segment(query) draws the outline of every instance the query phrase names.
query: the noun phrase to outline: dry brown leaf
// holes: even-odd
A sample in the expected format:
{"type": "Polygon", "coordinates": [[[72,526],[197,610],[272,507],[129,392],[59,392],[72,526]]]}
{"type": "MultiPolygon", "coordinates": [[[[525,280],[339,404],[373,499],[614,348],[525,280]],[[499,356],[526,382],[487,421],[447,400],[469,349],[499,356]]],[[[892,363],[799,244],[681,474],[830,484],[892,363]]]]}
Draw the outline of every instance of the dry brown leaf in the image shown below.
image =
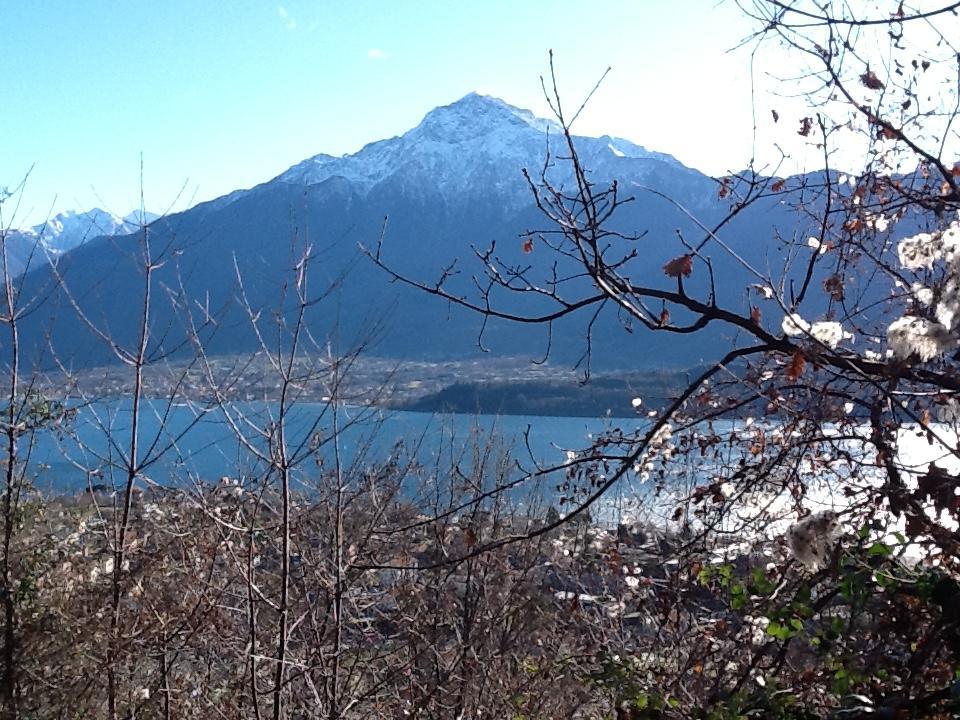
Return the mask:
{"type": "Polygon", "coordinates": [[[879,79],[873,71],[868,68],[865,73],[861,74],[860,79],[861,83],[868,88],[874,90],[882,90],[885,86],[883,82],[879,79]]]}
{"type": "Polygon", "coordinates": [[[863,221],[859,218],[854,218],[844,223],[844,229],[851,233],[859,231],[863,226],[863,221]]]}
{"type": "Polygon", "coordinates": [[[900,133],[893,128],[887,125],[883,125],[881,128],[881,135],[883,139],[894,140],[898,139],[900,137],[900,133]]]}
{"type": "Polygon", "coordinates": [[[804,370],[806,362],[803,353],[798,349],[794,351],[794,352],[790,362],[787,367],[785,374],[788,380],[794,382],[800,378],[804,370]]]}
{"type": "Polygon", "coordinates": [[[693,266],[693,257],[690,253],[673,259],[664,265],[663,270],[668,277],[680,278],[681,276],[688,277],[691,275],[693,266]]]}
{"type": "Polygon", "coordinates": [[[824,280],[823,286],[826,292],[836,301],[842,301],[844,298],[843,280],[837,275],[832,275],[824,280]]]}

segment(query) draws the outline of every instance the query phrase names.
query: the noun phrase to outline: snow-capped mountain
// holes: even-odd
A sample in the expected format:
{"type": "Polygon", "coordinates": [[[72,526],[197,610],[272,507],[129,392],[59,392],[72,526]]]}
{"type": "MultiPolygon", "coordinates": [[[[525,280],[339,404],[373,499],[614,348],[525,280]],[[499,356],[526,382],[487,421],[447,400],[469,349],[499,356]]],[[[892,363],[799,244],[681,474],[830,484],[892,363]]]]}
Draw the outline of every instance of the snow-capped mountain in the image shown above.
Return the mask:
{"type": "Polygon", "coordinates": [[[67,211],[59,214],[42,223],[29,228],[11,231],[6,237],[7,257],[11,273],[17,275],[38,265],[45,257],[57,257],[97,237],[123,235],[135,232],[143,225],[155,221],[160,216],[147,211],[136,210],[122,217],[97,208],[85,212],[67,211]]]}
{"type": "MultiPolygon", "coordinates": [[[[553,158],[564,155],[565,143],[560,126],[555,121],[537,117],[528,110],[517,108],[497,98],[471,93],[456,102],[430,111],[418,126],[398,137],[370,143],[356,153],[337,157],[321,153],[290,168],[276,179],[282,182],[301,184],[317,184],[334,177],[340,177],[350,182],[362,195],[379,184],[397,177],[410,187],[429,188],[449,200],[480,187],[525,202],[529,199],[521,170],[526,167],[533,173],[538,173],[548,155],[553,158]]],[[[583,160],[598,177],[611,178],[623,171],[636,181],[644,174],[643,163],[652,169],[658,164],[686,170],[675,158],[662,153],[652,152],[627,140],[606,136],[597,138],[576,136],[575,141],[583,160]],[[627,173],[626,163],[633,165],[627,173]]],[[[559,162],[547,176],[562,180],[565,164],[559,162]]]]}
{"type": "MultiPolygon", "coordinates": [[[[445,359],[477,355],[481,327],[483,347],[501,355],[540,355],[548,344],[555,360],[574,363],[582,358],[585,333],[590,333],[594,367],[693,366],[715,352],[710,333],[698,334],[682,353],[672,338],[667,356],[662,334],[647,334],[629,351],[624,344],[623,320],[612,308],[598,318],[566,317],[548,329],[484,319],[453,304],[432,301],[423,292],[395,283],[357,248],[382,245],[384,261],[397,271],[428,284],[443,276],[452,294],[476,295],[477,251],[495,242],[498,258],[530,267],[529,280],[548,288],[555,277],[571,277],[574,297],[591,290],[572,260],[549,252],[538,238],[532,249],[518,238],[526,230],[551,232],[551,222],[539,211],[522,169],[536,180],[548,157],[550,183],[567,186],[571,173],[564,139],[557,124],[488,96],[469,94],[456,102],[430,111],[416,127],[398,137],[370,143],[355,153],[339,157],[317,154],[256,187],[237,191],[151,224],[155,246],[165,248],[165,258],[151,277],[170,294],[151,311],[157,344],[176,352],[191,346],[181,334],[185,313],[201,298],[204,311],[217,316],[205,349],[212,354],[241,352],[259,346],[246,307],[270,317],[303,244],[309,244],[316,259],[311,292],[331,284],[337,297],[335,313],[322,303],[311,304],[307,317],[313,337],[378,327],[375,353],[384,357],[445,359]],[[243,302],[238,301],[238,279],[242,280],[243,302]]],[[[677,238],[702,237],[702,225],[713,226],[729,211],[728,202],[718,198],[716,181],[666,155],[608,135],[573,138],[584,168],[599,186],[616,179],[625,201],[607,227],[617,235],[609,240],[631,259],[618,270],[636,283],[653,286],[664,281],[663,265],[683,251],[677,238]]],[[[114,350],[95,341],[86,325],[72,316],[71,300],[61,299],[61,275],[89,318],[101,318],[118,342],[133,342],[140,336],[127,299],[141,295],[143,275],[137,256],[120,242],[88,241],[66,252],[79,226],[81,239],[130,230],[122,219],[104,215],[84,221],[76,214],[30,231],[58,256],[59,274],[39,262],[26,279],[36,294],[51,298],[23,324],[24,341],[44,351],[50,338],[56,338],[61,359],[68,357],[78,366],[112,361],[114,350]]],[[[732,248],[754,247],[779,234],[802,232],[796,215],[776,196],[737,216],[719,231],[732,248]]],[[[726,253],[713,257],[713,274],[726,280],[719,292],[740,292],[751,280],[726,253]]],[[[504,294],[505,309],[541,311],[547,300],[535,293],[504,294]]],[[[684,283],[688,292],[709,292],[710,277],[701,272],[684,283]]]]}
{"type": "Polygon", "coordinates": [[[86,212],[68,211],[59,214],[43,223],[19,232],[28,237],[37,238],[48,252],[57,255],[68,251],[95,237],[121,235],[133,233],[143,224],[149,224],[159,216],[147,211],[136,210],[122,217],[98,208],[94,208],[86,212]]]}

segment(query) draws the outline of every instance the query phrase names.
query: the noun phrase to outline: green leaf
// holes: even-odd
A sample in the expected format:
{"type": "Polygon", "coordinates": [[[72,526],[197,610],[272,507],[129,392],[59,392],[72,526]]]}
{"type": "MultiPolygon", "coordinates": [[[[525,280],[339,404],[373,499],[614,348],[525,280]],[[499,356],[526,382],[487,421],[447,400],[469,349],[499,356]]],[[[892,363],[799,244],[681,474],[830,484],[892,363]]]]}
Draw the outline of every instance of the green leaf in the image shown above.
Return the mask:
{"type": "Polygon", "coordinates": [[[779,640],[784,641],[790,638],[794,633],[790,628],[776,621],[771,621],[766,628],[766,633],[771,636],[779,640]]]}

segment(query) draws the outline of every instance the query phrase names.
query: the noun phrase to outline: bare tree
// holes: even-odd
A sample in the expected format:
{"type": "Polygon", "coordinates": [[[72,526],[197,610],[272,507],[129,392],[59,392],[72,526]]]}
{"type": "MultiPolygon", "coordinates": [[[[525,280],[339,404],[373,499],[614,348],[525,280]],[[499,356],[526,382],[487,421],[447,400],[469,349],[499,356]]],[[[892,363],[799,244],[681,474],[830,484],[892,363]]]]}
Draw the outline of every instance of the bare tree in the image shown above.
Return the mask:
{"type": "Polygon", "coordinates": [[[176,255],[142,227],[134,252],[139,284],[136,338],[125,344],[87,315],[58,267],[51,274],[76,316],[128,369],[129,418],[122,426],[64,365],[60,376],[107,439],[75,460],[90,480],[83,498],[42,499],[30,489],[32,436],[70,417],[21,366],[17,323],[45,297],[27,299],[4,259],[2,321],[11,348],[11,379],[4,408],[2,706],[4,717],[264,717],[393,718],[949,717],[956,713],[955,669],[960,659],[957,399],[958,287],[957,59],[954,5],[859,10],[847,4],[756,2],[742,7],[757,20],[756,51],[788,59],[811,106],[796,118],[772,114],[776,126],[820,152],[823,167],[800,177],[776,177],[777,169],[757,168],[715,181],[722,217],[707,224],[679,206],[701,232],[662,238],[676,248],[659,281],[643,281],[642,227],[627,231],[617,221],[629,198],[618,183],[599,185],[581,160],[573,129],[581,110],[564,105],[552,69],[543,86],[563,132],[560,152],[526,175],[545,226],[521,237],[525,261],[482,248],[473,295],[451,289],[452,265],[433,283],[392,270],[388,232],[370,255],[392,278],[491,318],[549,327],[567,316],[586,315],[583,369],[589,374],[595,317],[609,311],[645,332],[696,336],[711,326],[725,326],[734,340],[634,432],[613,424],[554,465],[541,465],[479,437],[425,453],[426,439],[378,445],[376,401],[386,388],[353,388],[349,376],[373,338],[314,337],[307,311],[335,299],[346,276],[316,287],[311,274],[317,257],[308,235],[292,234],[286,278],[272,307],[255,305],[236,266],[237,301],[259,345],[251,356],[215,358],[205,340],[217,318],[191,301],[183,283],[166,291],[187,339],[172,356],[167,329],[156,326],[156,269],[176,255]],[[229,430],[237,475],[216,481],[167,470],[186,434],[214,415],[229,430]],[[737,242],[736,227],[783,203],[799,222],[760,251],[737,242]],[[255,370],[276,395],[250,402],[243,382],[255,370]],[[745,279],[738,288],[717,270],[721,258],[745,279]],[[153,369],[164,369],[163,393],[151,387],[153,369]],[[305,403],[320,386],[324,402],[305,403]]]}
{"type": "Polygon", "coordinates": [[[787,702],[765,687],[772,682],[818,717],[847,706],[850,715],[912,707],[918,715],[943,716],[951,710],[950,669],[956,661],[956,615],[945,598],[957,589],[959,508],[953,499],[957,473],[955,292],[958,192],[956,5],[910,8],[904,3],[861,15],[848,4],[758,2],[744,7],[758,21],[757,50],[788,59],[812,108],[788,130],[822,151],[822,170],[792,179],[765,175],[758,169],[717,180],[717,201],[731,204],[723,220],[701,227],[699,240],[676,236],[676,257],[664,266],[662,283],[641,284],[640,228],[633,234],[615,230],[617,213],[629,201],[617,183],[599,187],[581,161],[572,127],[580,112],[564,106],[552,67],[544,91],[563,132],[563,154],[571,181],[561,184],[546,169],[527,175],[547,227],[522,237],[528,249],[547,258],[538,266],[575,268],[544,275],[534,263],[512,263],[492,249],[481,252],[474,296],[449,289],[450,269],[434,283],[400,274],[388,262],[388,234],[369,255],[390,277],[492,318],[547,326],[566,316],[614,309],[649,332],[687,334],[721,323],[737,338],[637,434],[611,433],[569,461],[573,479],[564,512],[540,527],[490,538],[453,558],[461,562],[513,543],[535,541],[607,502],[615,487],[634,486],[634,513],[661,514],[661,523],[678,531],[669,583],[678,593],[664,620],[711,638],[708,648],[678,645],[679,666],[637,690],[646,708],[653,691],[689,703],[772,712],[787,702]],[[784,258],[779,268],[770,271],[765,249],[743,248],[730,230],[733,217],[751,219],[751,208],[769,207],[771,200],[792,205],[800,222],[789,237],[771,237],[770,246],[784,258]],[[713,270],[720,255],[738,264],[745,286],[727,288],[713,270]],[[703,624],[719,602],[734,613],[720,632],[703,624]],[[691,487],[677,484],[685,458],[697,467],[691,487]],[[519,310],[531,294],[552,306],[529,314],[519,310]],[[689,600],[705,592],[714,594],[705,607],[689,600]],[[749,627],[760,627],[758,642],[749,641],[749,627]],[[798,669],[819,668],[809,678],[798,669]]]}

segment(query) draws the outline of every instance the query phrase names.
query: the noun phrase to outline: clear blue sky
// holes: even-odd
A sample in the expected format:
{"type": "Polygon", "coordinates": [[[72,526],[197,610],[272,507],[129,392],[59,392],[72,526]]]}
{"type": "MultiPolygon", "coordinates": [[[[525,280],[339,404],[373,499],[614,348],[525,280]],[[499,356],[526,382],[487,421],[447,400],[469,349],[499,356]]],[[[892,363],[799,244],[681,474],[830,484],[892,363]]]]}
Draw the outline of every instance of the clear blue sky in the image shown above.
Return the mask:
{"type": "Polygon", "coordinates": [[[143,153],[146,205],[153,210],[175,209],[261,182],[312,154],[356,152],[366,142],[398,134],[415,125],[427,111],[476,89],[539,112],[545,110],[539,83],[551,47],[555,51],[562,87],[570,102],[584,94],[608,65],[614,68],[577,129],[586,134],[617,134],[714,174],[744,166],[750,154],[751,119],[748,54],[726,52],[751,28],[732,3],[712,0],[502,1],[326,0],[236,1],[174,0],[42,0],[35,2],[0,1],[0,35],[3,44],[0,125],[0,185],[12,186],[33,166],[17,225],[39,222],[51,211],[98,206],[124,214],[139,203],[139,157],[143,153]]]}

